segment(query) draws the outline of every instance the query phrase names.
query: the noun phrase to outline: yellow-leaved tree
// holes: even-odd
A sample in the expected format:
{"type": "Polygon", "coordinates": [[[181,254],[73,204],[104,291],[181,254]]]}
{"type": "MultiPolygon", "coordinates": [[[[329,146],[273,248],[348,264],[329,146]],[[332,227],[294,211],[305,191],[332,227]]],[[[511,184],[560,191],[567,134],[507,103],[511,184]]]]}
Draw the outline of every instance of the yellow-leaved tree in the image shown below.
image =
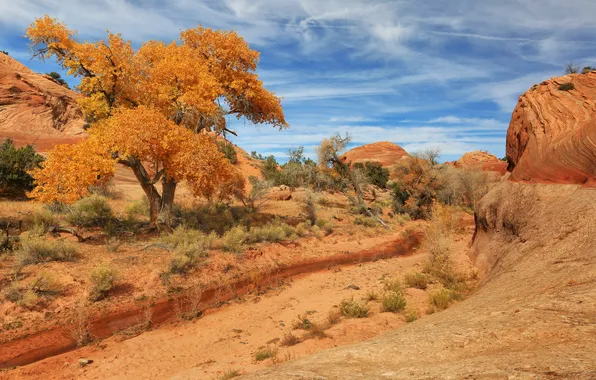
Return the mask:
{"type": "Polygon", "coordinates": [[[179,40],[168,43],[150,40],[136,49],[119,34],[108,33],[107,39],[94,42],[81,42],[76,39],[76,32],[68,29],[64,24],[46,15],[35,20],[27,30],[35,55],[44,59],[54,57],[70,75],[81,78],[77,90],[82,94],[79,103],[90,125],[89,138],[74,146],[57,145],[49,154],[41,169],[32,172],[38,186],[28,195],[41,201],[70,203],[87,195],[89,186],[105,183],[113,176],[115,163],[132,169],[149,200],[151,225],[169,224],[177,184],[185,180],[194,195],[209,197],[228,182],[238,183],[238,173],[218,149],[214,135],[235,132],[228,130],[227,117],[243,118],[255,124],[269,124],[280,129],[287,127],[279,98],[264,88],[256,73],[259,53],[251,49],[245,40],[232,31],[220,31],[199,27],[182,31],[179,40]],[[161,193],[156,185],[161,182],[161,193]]]}

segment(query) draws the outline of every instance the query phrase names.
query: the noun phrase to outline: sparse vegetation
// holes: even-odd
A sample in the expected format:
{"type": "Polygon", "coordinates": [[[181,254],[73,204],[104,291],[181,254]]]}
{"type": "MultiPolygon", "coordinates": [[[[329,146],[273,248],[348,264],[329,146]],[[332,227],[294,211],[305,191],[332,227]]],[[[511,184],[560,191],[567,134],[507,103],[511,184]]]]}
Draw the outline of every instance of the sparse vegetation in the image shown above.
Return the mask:
{"type": "Polygon", "coordinates": [[[218,377],[218,380],[228,380],[237,377],[241,376],[241,374],[239,371],[235,370],[226,370],[222,375],[218,377]]]}
{"type": "Polygon", "coordinates": [[[368,302],[372,301],[376,301],[379,300],[379,295],[375,292],[371,290],[372,291],[368,291],[363,299],[368,302]]]}
{"type": "Polygon", "coordinates": [[[590,66],[587,66],[582,69],[582,74],[586,74],[591,72],[595,69],[590,66]]]}
{"type": "Polygon", "coordinates": [[[413,272],[405,275],[404,280],[405,284],[409,287],[414,288],[425,290],[428,286],[429,280],[427,275],[423,273],[417,272],[413,272]]]}
{"type": "Polygon", "coordinates": [[[90,197],[84,198],[76,202],[72,207],[67,219],[72,224],[81,227],[101,227],[105,225],[114,218],[112,211],[107,199],[105,197],[97,195],[91,195],[90,197]]]}
{"type": "Polygon", "coordinates": [[[406,323],[410,323],[416,321],[419,317],[419,315],[417,311],[413,310],[408,310],[407,312],[406,310],[405,319],[406,323]]]}
{"type": "Polygon", "coordinates": [[[574,84],[570,82],[568,82],[561,84],[558,88],[559,90],[564,91],[570,91],[575,89],[575,85],[574,84]]]}
{"type": "Polygon", "coordinates": [[[47,240],[41,236],[35,236],[28,234],[22,236],[20,249],[15,254],[18,264],[22,266],[41,263],[51,261],[74,261],[78,256],[75,246],[70,242],[62,240],[47,240]]]}
{"type": "Polygon", "coordinates": [[[381,299],[382,310],[386,312],[394,312],[392,313],[400,312],[404,310],[406,306],[406,300],[402,292],[389,291],[384,293],[381,299]]]}
{"type": "Polygon", "coordinates": [[[54,296],[62,292],[63,288],[61,282],[57,279],[56,275],[50,272],[46,271],[40,271],[35,277],[29,286],[32,291],[39,295],[48,296],[54,296]]]}
{"type": "Polygon", "coordinates": [[[229,162],[234,165],[238,163],[237,157],[237,153],[235,149],[233,144],[227,141],[219,141],[218,143],[218,147],[220,151],[229,162]]]}
{"type": "Polygon", "coordinates": [[[379,226],[378,222],[374,219],[373,218],[361,215],[357,215],[354,219],[354,224],[370,228],[379,226]]]}
{"type": "Polygon", "coordinates": [[[267,359],[276,357],[277,353],[277,349],[269,347],[265,347],[260,349],[255,352],[255,359],[258,363],[258,361],[262,361],[267,359]]]}
{"type": "Polygon", "coordinates": [[[441,288],[441,289],[431,292],[428,297],[429,303],[430,309],[431,307],[431,312],[444,310],[448,308],[457,298],[455,294],[452,290],[441,288]]]}
{"type": "Polygon", "coordinates": [[[50,72],[45,74],[50,77],[56,81],[59,84],[67,88],[70,88],[66,81],[60,76],[62,75],[56,72],[50,72]]]}
{"type": "Polygon", "coordinates": [[[281,339],[280,344],[282,346],[287,346],[285,347],[293,346],[297,344],[301,341],[298,337],[291,332],[287,332],[289,333],[285,333],[283,338],[281,339]]]}
{"type": "Polygon", "coordinates": [[[579,66],[572,62],[570,62],[566,64],[565,70],[565,74],[577,74],[579,71],[579,66]]]}
{"type": "Polygon", "coordinates": [[[330,310],[327,316],[327,321],[330,326],[332,326],[340,322],[341,318],[341,313],[340,311],[336,309],[331,309],[333,310],[330,310]]]}
{"type": "Polygon", "coordinates": [[[111,264],[104,263],[95,267],[91,270],[89,278],[90,284],[89,297],[91,301],[98,301],[104,298],[110,290],[112,290],[116,284],[119,278],[117,270],[111,264]]]}
{"type": "Polygon", "coordinates": [[[364,303],[360,301],[357,301],[352,298],[342,300],[339,306],[340,311],[343,316],[350,318],[367,318],[369,311],[369,307],[364,303]]]}

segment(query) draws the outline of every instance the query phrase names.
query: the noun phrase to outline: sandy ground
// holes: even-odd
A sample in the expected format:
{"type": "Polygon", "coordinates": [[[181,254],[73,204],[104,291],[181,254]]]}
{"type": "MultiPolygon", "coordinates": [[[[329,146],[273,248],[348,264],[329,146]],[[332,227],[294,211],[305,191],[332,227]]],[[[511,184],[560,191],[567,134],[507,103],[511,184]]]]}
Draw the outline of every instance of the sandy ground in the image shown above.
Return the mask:
{"type": "MultiPolygon", "coordinates": [[[[315,322],[324,322],[329,312],[336,309],[342,299],[352,297],[360,299],[370,292],[382,294],[383,278],[400,279],[406,273],[420,269],[428,254],[421,251],[415,255],[332,269],[298,277],[264,294],[248,296],[211,311],[199,319],[190,322],[178,321],[127,340],[121,334],[90,346],[5,373],[6,378],[40,378],[63,379],[71,378],[108,379],[172,378],[177,379],[215,379],[226,371],[236,370],[242,373],[247,373],[288,360],[303,357],[321,350],[366,340],[406,323],[403,314],[381,313],[379,301],[370,301],[371,315],[363,319],[343,319],[326,332],[328,337],[308,339],[291,347],[280,347],[279,339],[292,330],[292,324],[302,315],[315,322]],[[277,350],[276,358],[255,362],[255,352],[261,347],[270,347],[277,350]],[[93,363],[83,368],[78,365],[79,358],[92,359],[93,363]],[[356,285],[360,290],[349,289],[348,285],[356,285]]],[[[410,288],[406,291],[409,311],[416,311],[421,317],[425,316],[428,291],[410,288]]],[[[457,261],[468,270],[473,269],[467,255],[472,230],[469,226],[458,238],[456,245],[457,261]]],[[[305,336],[304,330],[293,330],[297,336],[305,336]]]]}

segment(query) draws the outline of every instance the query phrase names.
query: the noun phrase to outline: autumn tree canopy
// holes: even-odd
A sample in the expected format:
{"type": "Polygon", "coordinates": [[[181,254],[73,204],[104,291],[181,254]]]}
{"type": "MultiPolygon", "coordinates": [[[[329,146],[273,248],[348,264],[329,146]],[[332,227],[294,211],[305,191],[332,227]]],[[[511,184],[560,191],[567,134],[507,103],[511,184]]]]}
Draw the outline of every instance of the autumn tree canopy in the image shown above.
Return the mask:
{"type": "Polygon", "coordinates": [[[229,117],[243,118],[255,124],[269,124],[280,129],[287,128],[279,98],[264,88],[256,73],[259,53],[251,49],[245,40],[232,31],[220,31],[199,27],[182,31],[179,40],[168,43],[153,40],[143,43],[137,50],[119,34],[108,33],[107,39],[94,42],[81,42],[76,39],[76,32],[68,29],[64,24],[46,15],[35,20],[27,30],[35,55],[45,59],[54,57],[70,75],[81,78],[77,90],[83,95],[78,102],[91,125],[89,138],[75,146],[55,146],[42,168],[33,172],[38,186],[29,195],[42,201],[72,202],[86,195],[89,186],[108,181],[114,173],[114,164],[121,164],[132,170],[149,199],[152,225],[169,220],[177,184],[184,180],[196,196],[211,196],[216,189],[228,181],[239,182],[234,168],[218,149],[215,134],[235,133],[228,128],[227,121],[229,117]],[[161,181],[161,194],[156,186],[161,181]]]}

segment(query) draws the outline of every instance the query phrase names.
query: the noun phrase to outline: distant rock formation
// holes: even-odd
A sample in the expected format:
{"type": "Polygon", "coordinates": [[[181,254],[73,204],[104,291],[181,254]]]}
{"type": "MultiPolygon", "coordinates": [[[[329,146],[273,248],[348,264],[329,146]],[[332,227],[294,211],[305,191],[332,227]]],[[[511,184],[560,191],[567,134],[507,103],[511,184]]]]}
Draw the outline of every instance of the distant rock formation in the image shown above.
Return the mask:
{"type": "Polygon", "coordinates": [[[484,151],[472,151],[464,154],[459,160],[454,163],[454,166],[459,168],[476,169],[480,169],[484,171],[492,171],[504,175],[507,171],[507,163],[498,159],[496,156],[484,151]]]}
{"type": "Polygon", "coordinates": [[[372,162],[379,162],[385,167],[393,166],[401,161],[409,158],[410,156],[403,148],[393,143],[387,141],[383,141],[360,146],[352,149],[342,155],[342,158],[345,158],[347,162],[355,163],[372,162]]]}
{"type": "Polygon", "coordinates": [[[77,93],[59,84],[51,78],[45,75],[36,73],[9,56],[4,54],[0,54],[0,137],[10,137],[22,143],[37,140],[36,145],[45,140],[53,142],[62,138],[67,141],[75,141],[84,135],[83,127],[85,123],[82,113],[76,102],[77,93]]]}
{"type": "Polygon", "coordinates": [[[596,72],[585,74],[573,74],[548,80],[534,87],[521,96],[513,113],[507,136],[506,151],[512,180],[551,183],[582,184],[594,185],[596,177],[596,72]],[[565,84],[564,88],[570,89],[566,91],[558,87],[565,84]]]}

